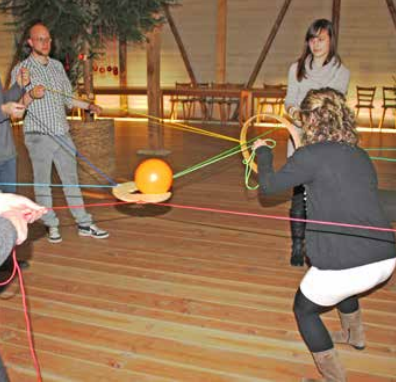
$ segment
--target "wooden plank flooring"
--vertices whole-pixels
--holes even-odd
[[[30,258],[31,266],[24,274],[36,350],[45,382],[97,381],[116,382],[231,382],[298,381],[304,376],[318,376],[309,353],[299,336],[292,311],[293,296],[305,271],[288,266],[290,240],[288,222],[165,206],[138,206],[96,207],[90,209],[98,223],[112,233],[108,241],[79,237],[67,209],[60,212],[63,243],[49,245],[44,236],[44,228],[39,224],[33,225],[28,242],[19,248],[19,257]],[[172,204],[221,210],[287,216],[289,205],[287,193],[258,201],[256,191],[246,191],[241,157],[237,155],[175,180]],[[368,342],[367,350],[360,352],[341,345],[337,348],[352,382],[396,381],[396,284],[392,279],[385,287],[362,299]],[[1,295],[0,322],[0,351],[7,365],[12,382],[30,382],[36,380],[27,342],[19,284],[15,282]],[[230,142],[172,130],[165,130],[165,146],[172,152],[168,159],[176,173],[232,147]],[[135,150],[147,147],[145,123],[116,122],[116,171],[112,176],[117,179],[130,179],[139,159]],[[382,188],[396,189],[395,163],[376,162]],[[396,147],[396,135],[365,134],[361,139],[365,147]],[[31,171],[19,130],[17,134],[20,182],[31,182]],[[276,158],[278,166],[284,161],[286,140],[284,131],[272,135],[277,139]],[[239,128],[234,125],[221,128],[217,125],[206,126],[213,131],[237,137]],[[331,329],[339,326],[335,311],[325,315],[325,321]],[[55,205],[65,205],[61,190],[55,189]],[[100,199],[86,197],[87,204],[113,200],[111,195]],[[21,188],[21,193],[32,196],[32,188]]]

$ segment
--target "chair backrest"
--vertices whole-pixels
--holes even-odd
[[[279,90],[287,90],[287,85],[283,84],[269,84],[263,83],[263,88],[265,89],[274,90],[272,89]]]
[[[175,85],[176,89],[187,89],[192,87],[192,84],[190,83],[184,83],[176,82]]]
[[[227,84],[225,83],[221,83],[211,82],[211,88],[216,89],[225,89],[227,88]]]
[[[396,108],[396,86],[392,86],[394,87],[383,87],[383,107],[388,108]]]
[[[226,83],[226,88],[229,89],[236,90],[240,90],[244,89],[245,85],[244,83]]]
[[[211,85],[207,82],[203,83],[197,83],[195,87],[197,88],[208,89],[210,86]]]
[[[356,86],[357,96],[357,107],[373,107],[373,103],[376,91],[376,87],[368,87]]]
[[[264,99],[265,103],[269,104],[278,105],[282,105],[284,102],[285,97],[265,97]],[[263,88],[269,90],[282,90],[286,91],[287,89],[287,85],[283,84],[271,84],[263,83]]]

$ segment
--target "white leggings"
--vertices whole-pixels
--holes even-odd
[[[321,270],[312,266],[305,275],[300,285],[300,288],[305,297],[318,305],[325,306],[331,306],[335,305],[349,297],[356,295],[369,290],[388,279],[392,274],[396,265],[396,258],[393,258],[362,266],[341,270]]]

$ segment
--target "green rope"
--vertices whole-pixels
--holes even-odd
[[[236,154],[241,152],[241,144],[238,145],[204,161],[197,164],[179,172],[174,174],[173,178],[175,179],[212,164]],[[248,150],[251,146],[252,142],[262,137],[267,135],[280,128],[281,127],[277,127],[273,129],[258,136],[253,138],[245,143]]]
[[[251,186],[249,185],[249,181],[252,170],[250,163],[254,161],[255,155],[255,151],[252,151],[252,153],[248,159],[249,160],[242,160],[245,165],[245,185],[248,190],[257,190],[259,187],[258,183],[256,186]],[[276,142],[272,139],[266,139],[267,146],[272,149],[276,147]]]
[[[396,159],[392,158],[385,157],[381,156],[370,156],[370,159],[375,160],[379,160],[391,162],[396,162]],[[368,152],[371,151],[396,151],[396,148],[368,148],[364,150]]]
[[[366,151],[396,151],[396,148],[368,148],[366,149],[364,150]]]
[[[396,162],[396,158],[379,157],[372,156],[370,156],[370,159],[375,160],[380,160],[390,162]]]

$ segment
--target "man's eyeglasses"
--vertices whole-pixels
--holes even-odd
[[[47,38],[40,37],[38,38],[33,38],[33,40],[38,42],[42,44],[47,43],[51,43],[52,41],[52,39],[47,37]]]

